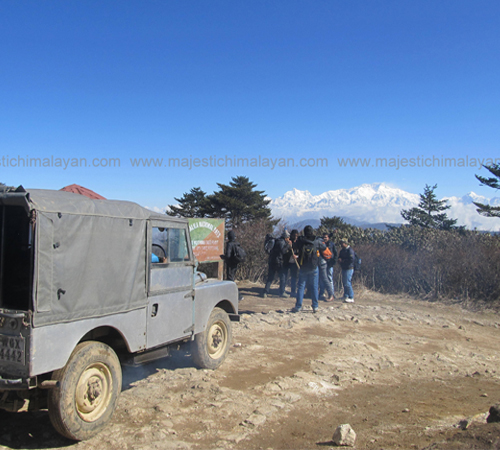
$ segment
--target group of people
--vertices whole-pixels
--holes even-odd
[[[269,266],[268,275],[263,294],[265,298],[270,292],[270,287],[277,273],[279,277],[279,296],[288,297],[285,291],[288,275],[290,275],[291,289],[291,295],[296,298],[295,306],[292,311],[297,312],[301,311],[306,287],[312,298],[312,307],[314,312],[318,311],[319,298],[329,303],[335,299],[334,282],[333,274],[335,265],[338,260],[342,269],[342,278],[344,289],[344,295],[343,300],[348,303],[354,302],[354,293],[352,287],[352,276],[354,271],[355,255],[353,250],[345,239],[340,242],[342,248],[338,254],[330,234],[324,233],[322,237],[315,237],[313,228],[308,225],[304,229],[302,237],[296,229],[289,233],[285,230],[281,236],[276,240],[269,256]]]
[[[303,301],[306,288],[312,299],[313,312],[317,312],[320,298],[328,303],[335,299],[334,280],[334,266],[338,260],[342,271],[342,281],[344,290],[343,301],[347,303],[354,303],[354,294],[352,286],[352,278],[354,271],[356,258],[355,253],[346,240],[340,240],[341,249],[338,253],[331,234],[325,233],[320,237],[315,236],[313,228],[309,225],[304,228],[302,236],[296,229],[289,232],[285,230],[279,238],[274,239],[268,249],[269,255],[269,265],[266,283],[262,295],[266,298],[270,293],[271,285],[277,275],[279,280],[279,296],[284,297],[289,297],[285,290],[289,278],[291,285],[291,296],[296,298],[296,302],[292,312],[298,312],[302,310]],[[235,246],[240,245],[236,242],[234,232],[230,231],[228,235],[229,240],[226,248],[225,257],[227,269],[227,278],[233,281],[238,263],[231,262]]]

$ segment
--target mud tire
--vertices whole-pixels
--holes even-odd
[[[79,441],[89,439],[101,431],[109,422],[115,410],[122,384],[122,373],[119,359],[111,347],[100,342],[92,341],[86,341],[77,345],[70,357],[66,366],[53,373],[53,379],[59,381],[60,387],[49,390],[48,397],[49,418],[57,432],[70,439]]]
[[[191,347],[192,349],[192,357],[195,364],[198,368],[211,369],[216,369],[222,364],[226,357],[232,340],[232,334],[231,323],[228,314],[223,310],[219,308],[214,308],[210,315],[208,322],[204,331],[196,335]]]

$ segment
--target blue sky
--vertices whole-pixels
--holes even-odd
[[[210,193],[235,176],[246,175],[273,199],[294,188],[317,193],[382,181],[414,193],[421,193],[425,184],[438,184],[437,196],[461,196],[470,191],[493,198],[497,192],[479,185],[473,174],[487,174],[470,164],[470,160],[500,157],[500,1],[473,0],[287,1],[213,0],[42,1],[2,0],[0,8],[0,181],[10,185],[56,189],[76,182],[109,198],[132,200],[144,205],[162,207],[196,186]],[[265,159],[293,158],[296,167],[168,167],[169,157],[220,161],[259,157]],[[372,167],[374,158],[418,158],[469,158],[469,167]],[[369,167],[339,167],[338,158],[371,158]],[[132,167],[131,158],[163,158],[162,167]],[[21,167],[33,158],[46,167]],[[312,166],[300,168],[301,160]]]

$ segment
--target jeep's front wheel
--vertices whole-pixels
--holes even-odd
[[[196,335],[192,347],[192,355],[195,365],[200,368],[215,369],[219,367],[226,358],[232,338],[232,333],[230,320],[227,313],[223,310],[219,308],[214,308],[209,318],[208,322],[204,331]]]
[[[65,367],[54,372],[53,379],[59,381],[59,387],[54,388],[49,391],[48,401],[49,417],[54,427],[61,435],[74,440],[85,440],[90,438],[101,431],[109,422],[115,409],[121,389],[122,377],[121,367],[117,355],[108,345],[94,341],[86,341],[77,345]]]

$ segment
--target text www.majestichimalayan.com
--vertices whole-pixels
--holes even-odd
[[[401,168],[439,168],[472,167],[479,169],[484,166],[489,166],[500,163],[500,158],[478,158],[466,156],[458,158],[450,157],[425,156],[421,155],[414,157],[399,157],[383,158],[379,157],[375,158],[337,158],[338,166],[342,168],[389,168],[397,170]]]
[[[329,168],[329,158],[314,157],[305,158],[273,158],[260,155],[248,158],[242,157],[218,156],[214,155],[205,157],[162,158],[142,157],[125,160],[116,157],[112,158],[58,157],[52,155],[47,157],[13,156],[0,156],[0,168],[57,168],[65,170],[72,168],[119,168],[127,166],[134,168],[167,168],[192,170],[198,168],[262,168],[272,170],[282,168]],[[440,168],[471,167],[479,169],[484,166],[489,166],[500,164],[500,158],[487,157],[481,158],[467,156],[458,158],[430,156],[420,156],[412,157],[395,157],[387,158],[383,157],[369,158],[335,158],[338,168],[387,168],[396,170],[407,168]]]
[[[215,155],[200,158],[196,157],[174,158],[162,159],[164,158],[131,158],[130,161],[133,167],[162,167],[191,169],[196,168],[267,168],[272,170],[276,168],[285,168],[300,167],[304,168],[323,167],[328,167],[328,158],[273,158],[260,155],[251,158],[223,156],[219,157]]]

